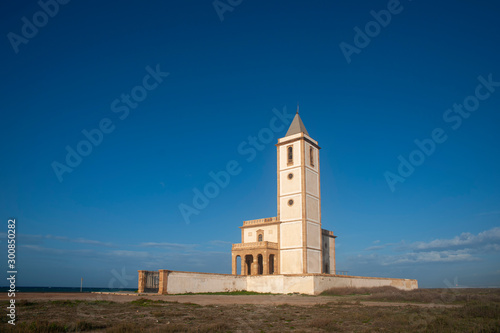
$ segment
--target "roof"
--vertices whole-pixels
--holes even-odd
[[[300,133],[305,133],[303,134],[309,135],[299,115],[298,110],[285,136],[289,136]]]

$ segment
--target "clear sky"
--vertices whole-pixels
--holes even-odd
[[[88,287],[136,287],[138,269],[163,269],[231,273],[230,244],[240,242],[242,220],[276,216],[276,139],[284,136],[298,101],[304,126],[321,147],[322,225],[337,234],[337,268],[353,275],[416,278],[422,287],[473,286],[500,286],[500,62],[500,3],[488,0],[468,1],[292,1],[280,2],[236,0],[206,1],[40,1],[2,1],[0,13],[1,49],[0,190],[1,242],[4,255],[0,267],[6,271],[6,235],[8,218],[17,218],[18,286],[79,286],[81,276]],[[236,162],[238,171],[206,201],[193,206],[193,196],[212,181],[210,174],[224,170]],[[192,208],[184,217],[179,206]]]

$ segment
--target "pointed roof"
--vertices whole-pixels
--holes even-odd
[[[309,135],[299,115],[299,111],[297,106],[297,112],[285,136],[290,136],[295,134],[302,133],[301,132],[307,135]]]

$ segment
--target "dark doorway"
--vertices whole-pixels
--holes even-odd
[[[260,253],[258,256],[258,274],[261,275],[263,274],[263,257]]]
[[[245,259],[246,267],[247,267],[246,271],[246,275],[252,275],[251,268],[253,261],[253,256],[251,255],[246,255]]]

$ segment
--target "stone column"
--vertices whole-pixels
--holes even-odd
[[[254,260],[251,265],[251,275],[258,275],[258,258],[254,258]]]
[[[159,270],[159,287],[158,294],[167,294],[168,275],[169,271],[170,270]]]
[[[244,275],[251,275],[251,272],[249,272],[249,266],[247,262],[247,255],[244,256],[244,261],[242,258],[242,266],[244,262]],[[252,268],[253,264],[254,263],[250,263],[250,268]]]
[[[266,250],[263,255],[263,275],[269,275],[269,255]]]
[[[233,252],[232,255],[232,275],[237,275],[237,257]]]
[[[145,285],[146,281],[146,275],[144,270],[139,270],[138,273],[138,293],[144,293]]]
[[[279,269],[279,251],[274,257],[274,274],[280,274]]]

